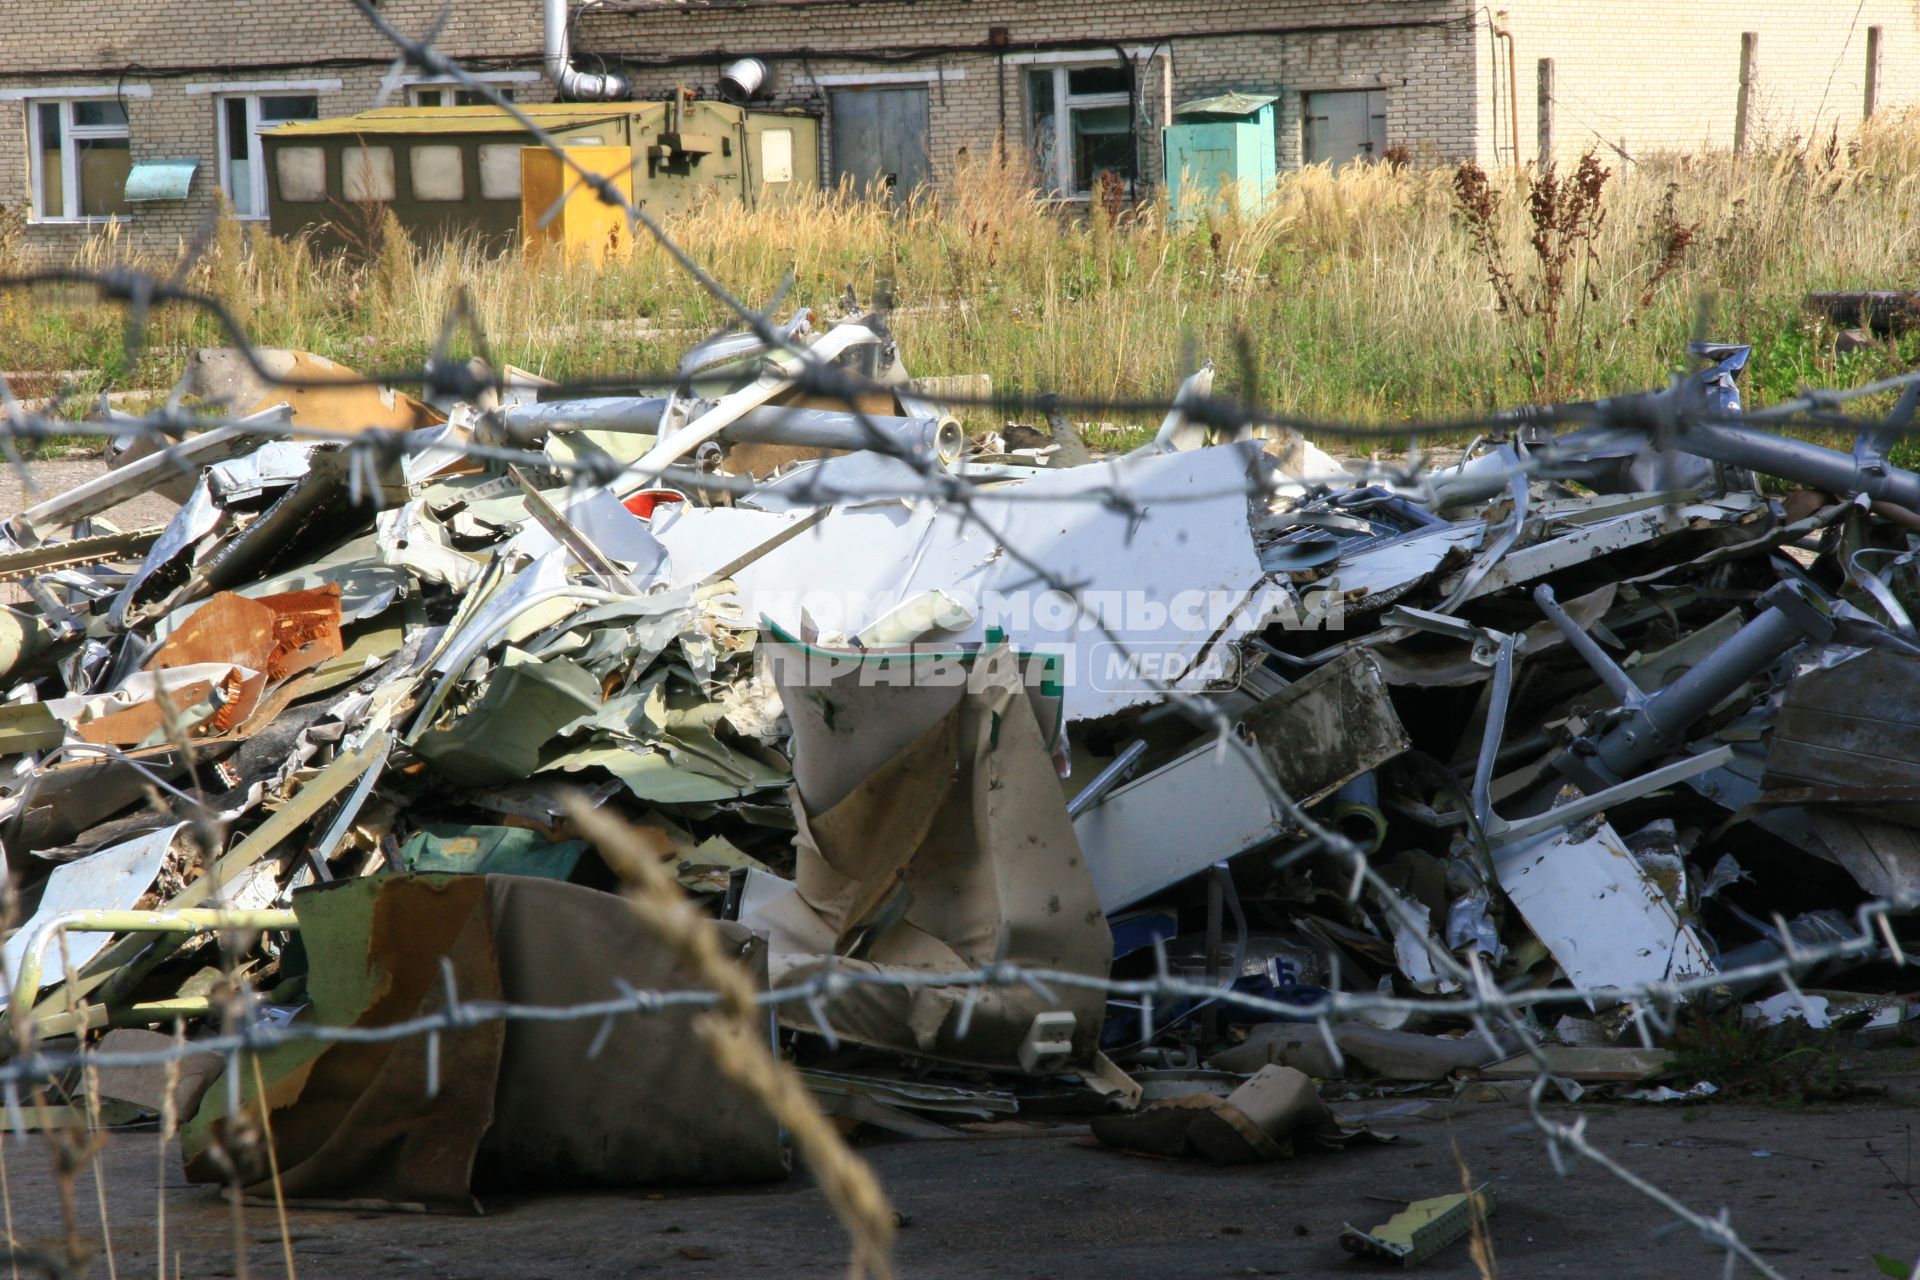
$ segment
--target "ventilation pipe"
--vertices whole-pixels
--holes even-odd
[[[625,76],[615,73],[591,73],[578,70],[571,63],[568,32],[569,0],[544,0],[544,64],[546,75],[557,87],[563,97],[576,100],[613,100],[626,98],[630,91],[630,82]]]
[[[736,61],[725,69],[720,80],[720,93],[731,103],[744,104],[759,95],[768,82],[771,72],[767,63],[760,58],[746,57]]]

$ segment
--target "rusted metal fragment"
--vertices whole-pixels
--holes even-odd
[[[476,1210],[470,1191],[474,1155],[493,1120],[493,1087],[504,1040],[503,1024],[491,1020],[441,1036],[435,1045],[438,1093],[428,1089],[428,1040],[419,1036],[387,1042],[287,1044],[259,1058],[259,1073],[245,1072],[237,1083],[242,1105],[254,1124],[269,1123],[281,1192],[289,1199],[353,1200],[409,1208]],[[442,960],[452,966],[462,1000],[498,1000],[503,994],[483,879],[452,876],[367,878],[341,882],[297,894],[295,908],[309,962],[310,1016],[321,1025],[380,1027],[445,1008]],[[226,1088],[214,1088],[180,1135],[188,1176],[195,1181],[223,1181],[217,1149],[238,1165],[238,1180],[256,1193],[273,1194],[273,1167],[263,1144],[231,1142]]]

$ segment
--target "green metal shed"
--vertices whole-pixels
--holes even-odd
[[[312,230],[323,243],[341,244],[365,233],[352,225],[362,209],[384,206],[418,239],[473,234],[502,247],[520,242],[520,150],[534,141],[519,121],[498,106],[377,109],[346,117],[293,122],[265,132],[270,229],[279,236]],[[520,109],[563,145],[631,147],[634,199],[651,213],[671,212],[720,189],[749,204],[818,186],[818,120],[800,113],[750,111],[705,99],[677,101],[523,105]]]
[[[1277,175],[1274,95],[1233,92],[1190,101],[1178,106],[1164,132],[1163,147],[1172,218],[1177,222],[1211,211],[1232,208],[1248,216],[1263,211],[1271,197]]]

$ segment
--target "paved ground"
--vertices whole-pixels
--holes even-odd
[[[54,460],[35,460],[26,464],[35,492],[29,494],[22,483],[19,470],[9,465],[0,465],[0,518],[9,517],[28,506],[59,494],[103,473],[106,465],[96,457],[83,455]],[[106,517],[124,531],[165,524],[179,508],[174,502],[153,493],[144,493],[104,513]]]
[[[903,1277],[1018,1277],[1036,1280],[1388,1274],[1396,1269],[1345,1255],[1336,1243],[1343,1219],[1377,1223],[1400,1207],[1388,1201],[1448,1193],[1461,1185],[1455,1152],[1474,1178],[1491,1181],[1499,1201],[1491,1232],[1500,1276],[1634,1280],[1722,1275],[1721,1260],[1688,1231],[1662,1231],[1664,1212],[1601,1170],[1578,1162],[1560,1178],[1517,1107],[1468,1104],[1453,1115],[1393,1123],[1404,1143],[1308,1157],[1278,1165],[1226,1168],[1138,1157],[1095,1146],[1081,1126],[933,1141],[891,1141],[862,1147],[908,1223],[898,1238]],[[297,1271],[310,1277],[630,1277],[634,1275],[832,1277],[845,1275],[844,1241],[817,1190],[804,1174],[777,1188],[695,1194],[630,1192],[495,1198],[480,1219],[290,1210]],[[1592,1139],[1609,1155],[1697,1208],[1729,1208],[1733,1223],[1783,1276],[1876,1275],[1868,1253],[1920,1253],[1920,1193],[1910,1188],[1920,1076],[1909,1061],[1890,1096],[1870,1104],[1783,1109],[1722,1104],[1680,1108],[1614,1103],[1557,1110],[1590,1118]],[[236,1267],[231,1210],[214,1189],[186,1185],[170,1152],[164,1180],[167,1249],[188,1276],[285,1275],[273,1209],[246,1209],[246,1270]],[[117,1276],[155,1273],[157,1136],[116,1134],[103,1158]],[[24,1243],[52,1243],[61,1222],[46,1151],[34,1137],[7,1142],[12,1219]],[[1457,1244],[1420,1271],[1435,1280],[1476,1276],[1467,1247]],[[77,1188],[83,1234],[99,1240],[99,1206],[88,1174]]]

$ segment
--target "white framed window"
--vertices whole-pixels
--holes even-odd
[[[1090,197],[1101,175],[1110,172],[1130,182],[1137,177],[1137,151],[1128,66],[1115,60],[1081,65],[1061,64],[1029,67],[1026,74],[1029,115],[1029,138],[1044,190],[1066,199]]]
[[[292,121],[318,119],[318,96],[313,93],[260,93],[227,95],[216,98],[219,128],[219,180],[239,219],[264,219],[268,215],[266,170],[261,131]]]
[[[475,90],[450,83],[446,84],[411,84],[406,87],[407,105],[411,107],[475,106],[493,105],[494,100],[485,94]],[[507,101],[515,101],[515,89],[506,85],[494,85],[494,90]]]
[[[37,222],[86,221],[128,216],[131,210],[125,194],[131,162],[128,120],[124,104],[116,98],[91,97],[70,99],[36,99],[29,102],[31,217]]]

